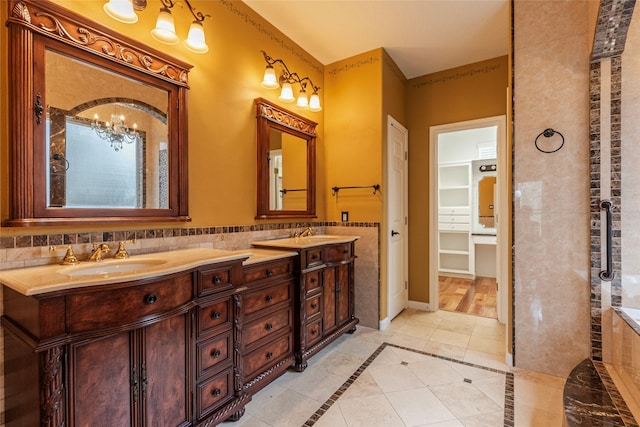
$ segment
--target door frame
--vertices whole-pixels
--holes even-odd
[[[429,275],[429,311],[435,311],[439,310],[438,261],[437,239],[438,235],[438,210],[437,203],[438,181],[437,173],[438,165],[437,137],[441,133],[493,126],[497,126],[497,138],[496,151],[497,169],[496,226],[498,241],[496,248],[496,264],[497,281],[499,285],[497,310],[499,323],[509,324],[509,278],[508,269],[511,245],[509,241],[509,217],[508,213],[509,197],[506,121],[506,115],[497,116],[430,127],[429,146],[429,261],[430,268]]]
[[[403,147],[405,155],[404,164],[404,176],[402,185],[404,221],[403,227],[401,231],[402,241],[402,273],[404,284],[404,307],[408,307],[408,242],[409,238],[408,233],[408,129],[390,115],[387,115],[386,167],[384,177],[385,188],[389,191],[396,191],[390,187],[390,181],[391,157],[388,151],[391,145],[389,142],[391,133],[390,130],[392,127],[398,130],[404,134],[404,140]],[[384,212],[385,220],[383,229],[387,264],[391,258],[389,255],[391,248],[389,241],[391,233],[391,227],[389,221],[389,199],[387,196],[384,200]],[[387,293],[387,317],[381,322],[380,329],[384,329],[391,321],[391,289],[390,282],[392,269],[390,265],[386,265],[385,274]]]

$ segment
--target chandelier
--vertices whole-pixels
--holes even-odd
[[[139,136],[137,129],[137,124],[133,124],[132,128],[127,127],[124,123],[124,115],[111,114],[111,121],[108,121],[103,124],[98,121],[98,115],[94,114],[94,120],[90,125],[97,135],[102,139],[109,142],[116,152],[119,151],[123,148],[123,143],[131,144],[137,140]]]

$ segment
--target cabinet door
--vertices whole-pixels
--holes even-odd
[[[336,289],[336,313],[338,325],[342,325],[350,319],[350,310],[351,288],[350,284],[351,276],[351,268],[352,264],[343,264],[336,267],[336,274],[337,278]]]
[[[337,324],[336,311],[336,284],[337,282],[336,267],[326,267],[323,271],[323,335],[324,335],[336,328]]]
[[[150,426],[179,426],[188,424],[189,416],[189,389],[187,369],[187,331],[189,331],[188,314],[182,314],[153,324],[141,330],[142,360],[140,364],[140,379],[142,399],[144,403],[143,425]]]
[[[139,374],[134,372],[135,366],[131,361],[133,355],[132,351],[133,337],[130,333],[126,332],[117,335],[104,338],[80,345],[70,345],[70,399],[73,403],[69,409],[69,426],[111,427],[135,425],[134,418],[134,409],[132,405],[139,396],[132,396],[132,391]]]

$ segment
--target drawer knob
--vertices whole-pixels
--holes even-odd
[[[269,331],[273,329],[273,325],[271,323],[267,323],[265,327],[265,329]]]
[[[221,313],[217,311],[216,311],[212,313],[211,316],[212,319],[219,319],[221,317]]]
[[[344,249],[343,252],[344,254],[348,254],[349,253],[349,249]]]
[[[317,282],[317,279],[314,277],[310,279],[310,281],[312,284]]]
[[[144,300],[146,304],[151,304],[149,305],[156,303],[158,298],[157,297],[155,294],[150,294],[145,296]]]
[[[220,357],[221,353],[221,351],[217,349],[215,349],[211,354],[212,357],[215,358],[216,358]]]
[[[318,334],[318,330],[317,329],[313,329],[311,332],[311,334],[315,336],[316,335]]]
[[[271,302],[273,300],[273,296],[269,295],[266,296],[266,301],[269,302]]]
[[[311,258],[312,260],[316,260],[318,259],[318,255],[314,254],[314,256],[313,254]]]
[[[266,355],[267,359],[271,359],[273,357],[273,353],[272,352],[268,352]]]
[[[212,393],[213,396],[220,396],[221,394],[221,390],[218,388],[217,388],[213,390]]]
[[[318,304],[316,303],[312,303],[311,306],[312,309],[314,309],[318,308]]]
[[[267,277],[271,277],[273,275],[273,271],[270,269],[269,268],[266,272]]]
[[[220,284],[222,282],[222,278],[219,276],[214,276],[213,281],[214,284]]]

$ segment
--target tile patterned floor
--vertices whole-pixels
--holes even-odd
[[[237,422],[223,424],[229,427],[279,427],[291,426],[340,427],[346,426],[389,427],[517,426],[562,426],[564,413],[562,398],[564,379],[508,367],[504,362],[505,327],[493,319],[442,311],[432,313],[408,309],[396,318],[386,330],[380,331],[359,326],[354,334],[343,336],[309,360],[309,367],[302,373],[289,371],[255,395],[247,406],[245,415]]]

